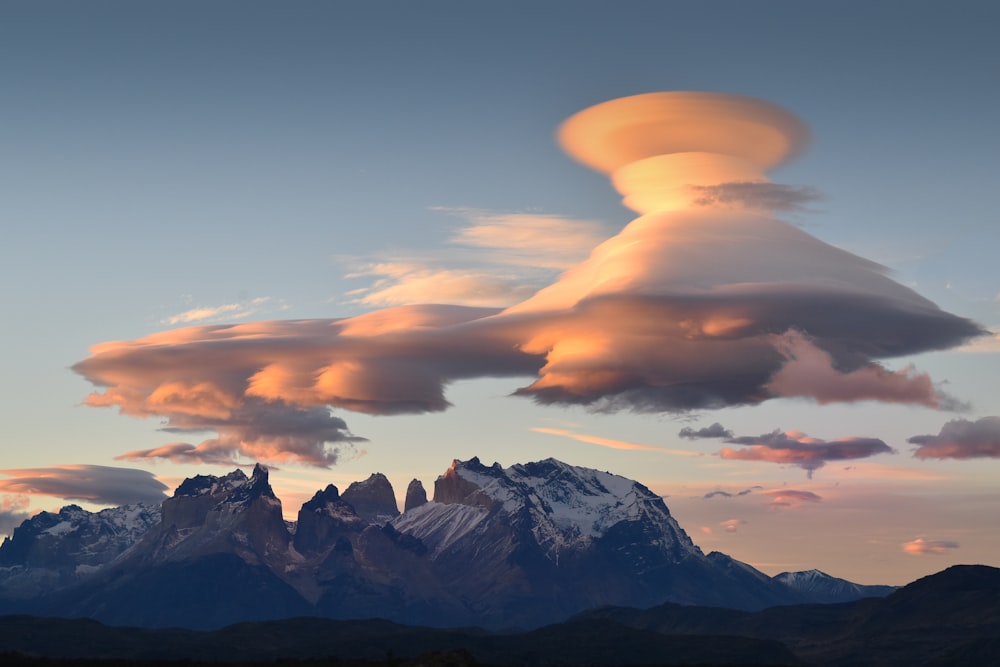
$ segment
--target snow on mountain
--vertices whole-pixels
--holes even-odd
[[[128,506],[91,513],[73,505],[26,520],[0,548],[0,612],[87,616],[111,623],[208,628],[241,621],[309,614],[341,619],[381,617],[399,622],[443,626],[472,623],[490,627],[533,627],[559,621],[588,608],[607,605],[646,607],[668,602],[755,610],[779,604],[884,594],[815,572],[788,573],[772,578],[720,552],[704,555],[672,517],[663,499],[638,482],[607,472],[570,465],[553,459],[504,467],[457,459],[435,482],[432,502],[415,479],[408,488],[404,514],[399,514],[391,484],[378,472],[341,493],[331,484],[303,504],[296,522],[286,522],[264,467],[257,465],[249,477],[239,469],[222,476],[201,475],[185,480],[160,507]]]
[[[580,548],[607,534],[611,528],[623,522],[645,521],[660,528],[651,542],[652,546],[677,547],[700,554],[698,549],[670,515],[661,498],[639,483],[607,472],[573,466],[551,458],[539,462],[515,465],[505,469],[495,462],[490,468],[474,458],[466,462],[457,461],[436,481],[434,501],[405,513],[393,522],[395,529],[421,538],[434,553],[439,553],[474,529],[490,512],[500,510],[510,516],[521,516],[530,523],[535,540],[552,558],[565,549]]]
[[[861,585],[839,578],[834,577],[816,569],[806,570],[807,571],[785,572],[776,575],[773,579],[806,596],[811,602],[826,603],[846,602],[866,597],[883,597],[895,591],[897,587],[878,585]]]

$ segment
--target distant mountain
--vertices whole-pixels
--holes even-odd
[[[780,641],[809,665],[866,665],[870,667],[980,665],[995,664],[1000,641],[1000,569],[979,565],[962,565],[953,567],[910,584],[883,598],[867,598],[847,603],[780,606],[756,612],[668,604],[643,610],[630,608],[604,608],[582,613],[577,620],[598,620],[666,634],[725,635]]]
[[[842,604],[777,607],[756,612],[669,604],[649,609],[606,608],[582,614],[571,621],[521,633],[491,633],[473,629],[438,629],[400,625],[383,620],[337,621],[312,617],[239,624],[209,633],[174,628],[152,629],[109,627],[89,620],[0,616],[0,655],[13,652],[57,658],[154,659],[262,662],[333,658],[340,664],[347,660],[395,661],[431,654],[419,664],[566,665],[805,665],[815,667],[862,665],[869,667],[942,667],[995,664],[1000,641],[1000,569],[983,566],[957,566],[908,585],[885,598],[870,598]]]
[[[30,600],[37,597],[40,592],[70,586],[84,579],[114,560],[133,545],[152,528],[160,523],[161,511],[160,506],[136,504],[104,510],[94,513],[73,505],[66,506],[57,513],[41,512],[21,524],[0,546],[0,610],[4,600]]]
[[[286,523],[263,466],[256,466],[249,477],[240,470],[219,477],[201,475],[185,480],[159,508],[136,506],[93,513],[71,506],[54,515],[43,513],[25,522],[0,548],[0,611],[87,617],[114,624],[213,628],[236,622],[313,615],[341,619],[381,617],[399,622],[442,627],[475,624],[493,628],[530,628],[556,622],[587,609],[605,605],[646,607],[666,602],[757,610],[776,605],[867,595],[872,592],[820,573],[774,579],[722,553],[703,554],[674,519],[662,499],[640,483],[606,472],[573,466],[553,459],[504,468],[474,459],[456,462],[436,481],[431,502],[418,481],[408,487],[406,511],[400,515],[390,482],[380,473],[353,484],[342,494],[331,484],[303,505],[294,524]]]
[[[884,597],[895,591],[898,587],[881,585],[864,585],[856,584],[846,580],[834,577],[818,570],[813,569],[808,571],[792,572],[786,572],[776,575],[774,579],[801,593],[813,602],[830,603],[847,602],[867,597]]]

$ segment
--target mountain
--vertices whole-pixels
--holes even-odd
[[[576,620],[601,621],[671,635],[722,635],[780,641],[808,665],[866,665],[870,667],[893,667],[897,665],[951,666],[996,664],[1000,633],[1000,569],[981,565],[960,565],[918,580],[884,597],[871,597],[840,604],[812,604],[775,607],[756,612],[666,604],[644,610],[631,608],[605,608],[582,613]]]
[[[898,587],[879,585],[864,585],[856,584],[846,580],[834,577],[818,570],[813,569],[808,571],[792,572],[784,572],[775,576],[774,579],[801,593],[813,602],[828,603],[847,602],[867,597],[883,597],[895,591]]]
[[[0,599],[31,599],[41,589],[62,587],[72,585],[116,558],[130,547],[160,521],[160,506],[135,504],[93,512],[89,512],[75,505],[66,506],[57,513],[41,512],[21,524],[0,546]]]
[[[342,496],[343,501],[352,506],[357,514],[369,522],[383,524],[400,515],[392,486],[387,478],[382,473],[374,473],[367,480],[351,483]]]
[[[337,619],[381,617],[398,622],[443,627],[475,624],[490,628],[533,628],[562,620],[587,609],[608,605],[647,607],[667,602],[754,610],[830,597],[831,577],[823,590],[802,584],[807,578],[774,579],[722,553],[704,554],[677,523],[660,497],[639,483],[610,473],[574,466],[553,459],[511,466],[485,465],[475,459],[454,462],[436,481],[431,502],[419,482],[409,484],[404,514],[399,513],[391,483],[378,473],[340,493],[332,484],[319,491],[299,509],[296,523],[286,523],[264,467],[257,465],[249,477],[239,469],[223,476],[199,475],[184,481],[160,508],[120,508],[92,514],[71,506],[56,515],[43,513],[25,522],[0,548],[0,611],[87,617],[113,624],[214,628],[234,622],[314,615]],[[852,595],[849,582],[842,582],[842,596]]]

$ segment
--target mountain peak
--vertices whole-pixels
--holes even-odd
[[[409,484],[407,488],[404,505],[404,513],[422,505],[428,503],[427,495],[422,483],[417,479],[413,479]]]
[[[352,483],[341,495],[342,500],[352,506],[357,515],[372,523],[384,524],[400,514],[392,485],[383,473],[376,472],[364,481]]]

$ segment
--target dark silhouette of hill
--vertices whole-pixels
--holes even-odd
[[[569,622],[520,633],[500,634],[474,628],[447,629],[407,626],[379,619],[343,621],[309,617],[235,624],[212,632],[172,628],[136,628],[108,626],[89,619],[66,619],[19,616],[0,617],[0,653],[45,657],[51,662],[31,663],[28,658],[12,658],[2,664],[61,664],[50,661],[77,658],[99,659],[97,664],[113,666],[108,660],[124,660],[123,664],[153,664],[148,660],[198,661],[245,664],[282,660],[289,664],[377,664],[500,665],[738,665],[886,666],[931,667],[996,664],[1000,641],[1000,569],[976,565],[957,566],[919,580],[884,598],[871,598],[849,603],[774,607],[758,612],[668,604],[646,609],[608,607],[581,614]],[[434,656],[435,662],[421,662],[421,656]]]
[[[918,580],[883,598],[870,598],[842,604],[780,606],[756,612],[668,604],[644,610],[624,608],[604,608],[581,614],[580,619],[602,619],[631,627],[669,634],[716,634],[776,640],[783,643],[807,663],[819,665],[926,666],[996,664],[1000,632],[1000,569],[979,565],[959,565]]]

